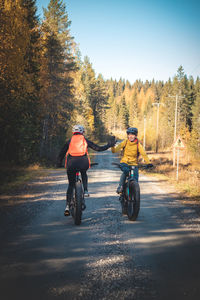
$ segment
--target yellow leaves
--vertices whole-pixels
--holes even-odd
[[[21,8],[22,8],[22,0],[4,0],[4,7],[5,11],[13,10],[18,7]]]
[[[90,108],[87,113],[87,118],[89,127],[92,132],[94,131],[94,117],[92,109]]]
[[[23,6],[21,0],[5,0],[2,17],[2,24],[0,34],[0,51],[1,49],[0,63],[1,77],[7,78],[7,81],[14,81],[19,83],[23,81],[22,76],[26,67],[25,57],[27,50],[30,45],[30,29],[27,23],[26,18],[27,12]]]
[[[5,11],[11,10],[13,2],[12,0],[5,0],[4,7]]]

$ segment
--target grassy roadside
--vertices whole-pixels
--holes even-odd
[[[1,181],[0,188],[0,195],[11,193],[15,192],[17,190],[21,187],[26,184],[30,181],[38,177],[43,176],[47,176],[48,172],[55,168],[40,166],[39,164],[35,164],[28,167],[22,167],[11,164],[8,164],[0,163],[0,183]],[[95,162],[95,153],[89,149],[89,151],[91,162]],[[63,161],[63,167],[64,165],[64,159]]]
[[[46,175],[50,169],[46,169],[36,164],[28,167],[22,167],[11,165],[13,166],[6,164],[1,164],[0,167],[1,167],[0,178],[1,183],[0,188],[0,194],[10,193],[11,192],[16,190],[20,187],[25,184],[29,181],[32,180],[37,177]]]
[[[185,203],[196,204],[200,205],[200,161],[190,159],[184,151],[180,153],[180,158],[178,172],[178,181],[176,177],[177,173],[177,165],[173,168],[173,156],[172,151],[164,151],[166,152],[154,153],[148,153],[148,155],[155,167],[150,174],[157,177],[166,179],[170,184],[173,184],[178,192],[179,192],[182,199]]]

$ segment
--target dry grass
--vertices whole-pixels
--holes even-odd
[[[172,151],[164,151],[166,152],[154,153],[147,153],[155,167],[154,174],[158,176],[161,174],[165,176],[169,181],[175,185],[177,189],[181,192],[184,198],[189,200],[190,199],[200,202],[200,161],[196,160],[184,151],[180,151],[180,155],[178,173],[178,181],[177,178],[177,164],[173,168],[173,155]]]
[[[0,194],[2,194],[12,192],[28,182],[28,181],[33,179],[38,176],[43,175],[48,171],[42,168],[37,164],[27,167],[22,167],[6,164],[2,164],[1,162],[0,169],[1,167],[0,178],[1,182],[0,189]]]

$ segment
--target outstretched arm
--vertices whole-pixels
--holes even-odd
[[[123,141],[118,145],[116,147],[112,147],[111,149],[112,153],[120,152],[125,146],[126,144],[126,140]]]
[[[106,145],[102,146],[100,146],[94,143],[87,139],[86,140],[88,144],[88,147],[96,151],[104,151],[115,145],[116,141],[114,136],[112,136],[110,140]]]
[[[89,148],[90,148],[96,151],[101,152],[99,151],[104,151],[110,148],[111,146],[111,144],[109,143],[103,146],[100,146],[87,139],[86,140]]]

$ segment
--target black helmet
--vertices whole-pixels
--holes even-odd
[[[133,134],[137,136],[138,134],[138,129],[133,127],[129,127],[126,132],[128,133],[126,134]]]

